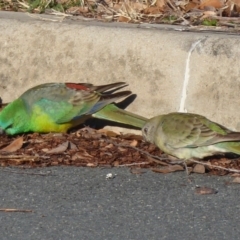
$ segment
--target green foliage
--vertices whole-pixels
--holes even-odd
[[[165,17],[162,19],[163,23],[167,23],[170,24],[175,22],[178,18],[178,17],[174,15],[170,15],[170,16]]]
[[[217,20],[215,19],[204,19],[202,23],[202,25],[207,26],[217,26]]]
[[[71,7],[77,6],[81,6],[83,5],[83,1],[81,0],[69,0],[65,1],[47,0],[29,0],[28,2],[29,6],[28,11],[31,12],[35,12],[36,10],[40,13],[44,13],[46,9],[53,9],[60,12],[64,12],[67,9]]]

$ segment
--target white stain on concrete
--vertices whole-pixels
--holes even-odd
[[[187,112],[187,108],[186,110],[185,105],[187,96],[187,92],[190,76],[190,61],[192,53],[197,46],[197,45],[201,43],[201,41],[205,40],[207,38],[205,37],[193,43],[188,53],[187,59],[186,60],[186,64],[184,78],[183,86],[182,91],[180,103],[180,107],[178,111],[179,112]]]

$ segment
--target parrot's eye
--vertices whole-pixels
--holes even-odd
[[[148,128],[146,126],[143,130],[143,131],[146,136],[148,132]]]

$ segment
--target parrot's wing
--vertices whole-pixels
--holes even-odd
[[[211,121],[204,117],[200,115],[194,114],[189,114],[173,113],[164,116],[162,123],[162,131],[165,137],[165,142],[169,145],[175,148],[188,147],[195,147],[206,146],[214,144],[221,142],[230,141],[235,141],[240,140],[240,133],[234,132],[228,129],[221,125]]]
[[[107,94],[98,92],[92,89],[98,88],[91,84],[63,83],[46,83],[48,84],[43,84],[30,89],[23,94],[20,98],[24,101],[27,111],[31,112],[34,106],[40,106],[42,112],[43,112],[52,118],[55,122],[59,124],[63,123],[68,122],[76,118],[80,118],[84,115],[90,115],[95,112],[99,110],[106,105],[120,98],[132,93],[129,91],[124,91],[113,94]],[[97,86],[103,91],[105,91],[112,88],[121,86],[124,84],[122,83],[108,84],[110,85]]]

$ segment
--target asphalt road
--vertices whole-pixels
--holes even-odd
[[[0,186],[0,208],[10,208],[30,210],[34,212],[0,212],[0,223],[1,239],[25,239],[48,239],[79,239],[83,240],[88,239],[96,240],[101,239],[112,240],[137,239],[166,239],[170,240],[181,239],[229,239],[240,239],[240,184],[231,184],[231,177],[220,177],[194,174],[190,176],[192,181],[187,180],[186,173],[182,172],[165,175],[148,171],[143,174],[131,174],[128,168],[114,169],[84,168],[67,167],[46,168],[25,170],[0,168],[1,179]],[[195,190],[196,185],[212,187],[218,190],[218,194],[208,195],[196,195]],[[18,174],[6,171],[16,171],[22,173],[50,173],[44,176],[38,175]],[[116,174],[115,179],[105,179],[108,173]]]

